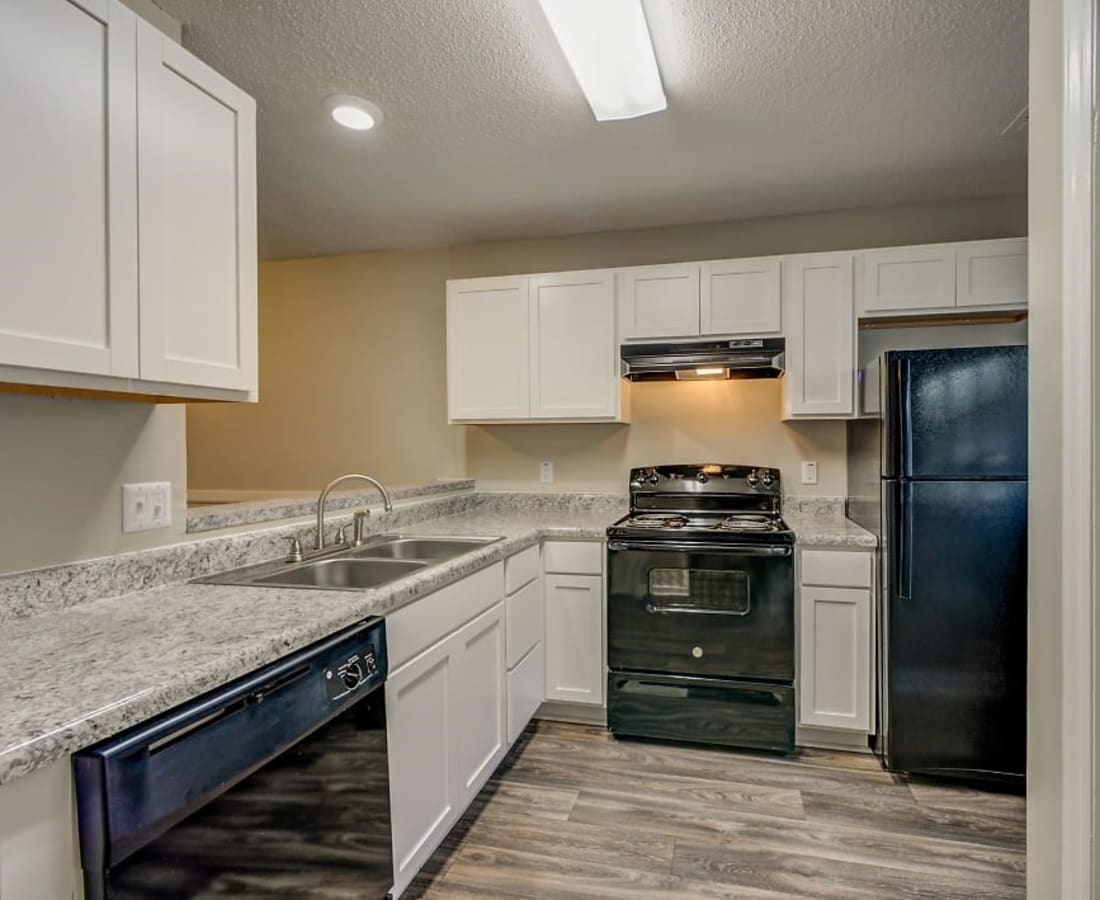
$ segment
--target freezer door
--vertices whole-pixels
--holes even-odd
[[[887,482],[887,536],[883,626],[885,761],[891,770],[959,777],[1022,776],[1025,770],[1027,629],[1026,546],[1027,483],[1021,481]]]
[[[884,387],[883,477],[946,479],[967,478],[1022,478],[1027,476],[1027,348],[1023,346],[887,352],[883,361]]]

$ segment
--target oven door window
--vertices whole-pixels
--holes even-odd
[[[751,610],[750,576],[745,571],[696,568],[651,568],[648,575],[648,594],[647,611],[654,613],[682,613],[708,615],[747,616]]]

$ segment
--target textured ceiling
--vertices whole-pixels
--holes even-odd
[[[184,45],[257,97],[259,110],[260,226],[262,256],[270,258],[683,223],[938,199],[1024,192],[1026,188],[1026,135],[999,136],[1026,101],[1027,0],[645,0],[669,103],[668,112],[630,121],[596,124],[534,0],[155,0],[184,25]],[[381,105],[386,122],[373,133],[351,133],[330,123],[322,99],[333,91],[360,94]]]

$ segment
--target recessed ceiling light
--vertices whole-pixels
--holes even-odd
[[[539,0],[543,11],[597,120],[601,121],[633,118],[665,110],[667,104],[641,0]]]
[[[381,109],[376,105],[365,99],[357,96],[345,94],[334,94],[326,98],[326,107],[334,120],[339,124],[352,130],[365,131],[373,128],[382,122],[383,117]]]

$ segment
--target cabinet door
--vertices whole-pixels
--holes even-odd
[[[603,628],[604,624],[602,576],[547,575],[545,579],[545,641],[546,699],[603,706],[605,681]]]
[[[871,671],[871,591],[863,589],[801,586],[800,591],[800,661],[799,670],[800,722],[805,725],[832,727],[867,733],[870,727]]]
[[[455,712],[452,708],[457,692],[455,642],[450,639],[433,647],[389,675],[386,687],[387,727],[395,885],[399,894],[446,835],[459,812],[461,799]]]
[[[512,744],[524,730],[542,703],[544,688],[543,646],[539,644],[529,650],[525,657],[508,673],[508,744]]]
[[[1015,239],[978,242],[959,245],[957,251],[957,306],[962,307],[973,307],[1026,304],[1028,299],[1027,274],[1028,239]]]
[[[486,420],[528,418],[530,411],[529,371],[528,278],[516,277],[477,279],[447,282],[447,326],[449,415],[451,420]]]
[[[619,392],[618,375],[618,349],[615,338],[614,275],[608,270],[532,276],[530,283],[530,335],[532,416],[536,418],[614,418],[617,414]]]
[[[743,334],[772,334],[781,331],[781,260],[775,257],[708,262],[703,263],[701,269],[701,303],[700,308],[701,334],[708,335]]]
[[[785,283],[786,301],[786,402],[790,416],[847,416],[855,413],[855,321],[853,287],[853,255],[844,253],[831,254],[813,254],[788,258]]]
[[[138,24],[138,187],[140,210],[140,371],[142,379],[253,392],[258,386],[255,105],[249,96],[148,24]]]
[[[677,265],[655,266],[621,270],[618,274],[620,333],[621,339],[672,338],[699,336],[700,331],[699,308],[699,263]]]
[[[451,698],[458,758],[460,800],[462,809],[473,799],[503,758],[507,748],[506,733],[506,680],[504,605],[498,604],[455,634],[456,675]]]
[[[878,249],[866,251],[864,257],[863,309],[869,312],[902,312],[955,307],[956,301],[956,247],[950,246],[924,246]]]
[[[0,298],[0,363],[71,372],[135,377],[138,373],[136,122],[134,91],[136,17],[115,0],[9,0],[0,6],[0,116],[5,124],[0,146]]]

